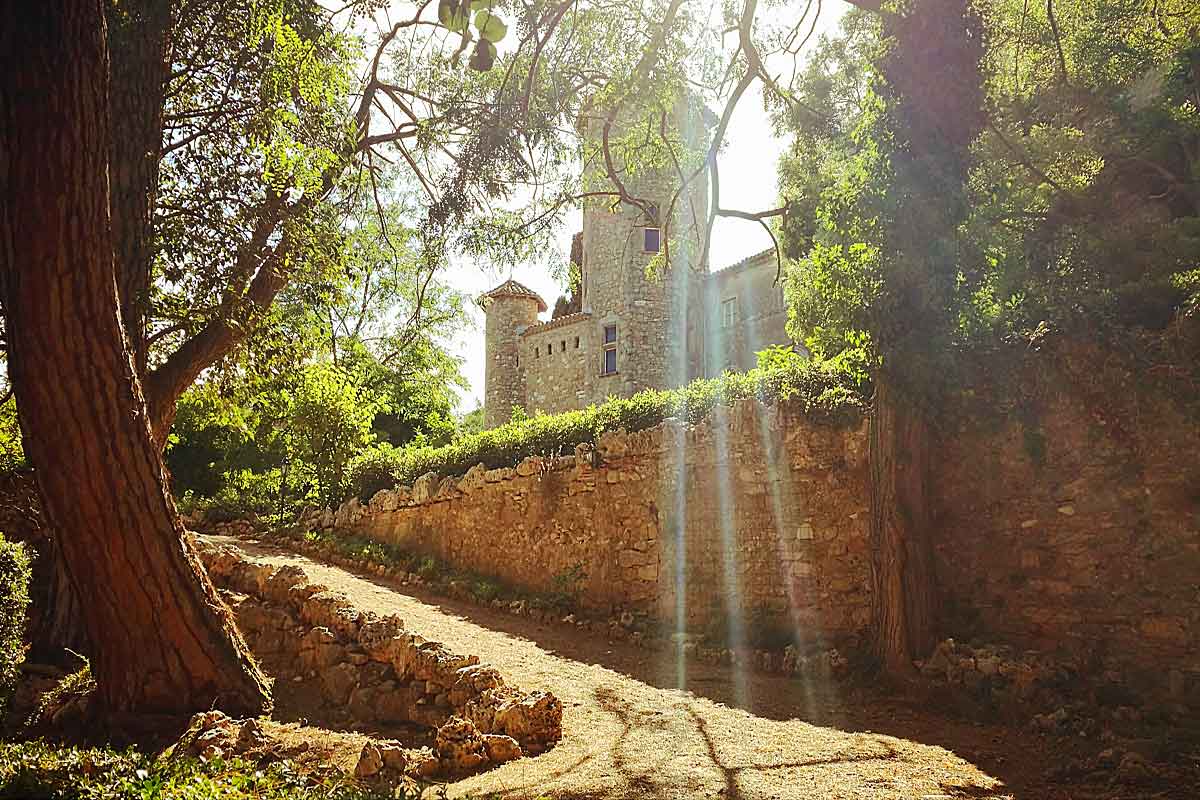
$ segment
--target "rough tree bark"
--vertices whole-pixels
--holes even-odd
[[[913,659],[928,652],[934,646],[936,597],[930,529],[932,523],[927,489],[930,469],[930,435],[924,416],[885,375],[878,376],[869,431],[870,505],[869,541],[871,558],[873,617],[876,629],[876,654],[887,674],[903,679],[914,675]]]
[[[109,4],[110,99],[111,109],[110,204],[118,290],[123,322],[139,375],[144,378],[147,364],[146,309],[154,251],[153,216],[158,187],[160,154],[162,145],[164,92],[170,73],[171,3],[167,0],[125,0],[118,4]]]
[[[187,541],[166,485],[161,456],[152,441],[144,399],[122,327],[114,271],[107,168],[110,155],[107,48],[102,0],[65,0],[51,5],[4,1],[0,31],[0,282],[8,324],[10,371],[20,410],[23,439],[36,473],[46,522],[55,532],[71,584],[80,591],[85,628],[96,647],[91,660],[101,704],[110,711],[181,714],[218,705],[233,713],[260,713],[269,703],[265,681]]]
[[[894,229],[888,232],[893,259],[885,290],[898,310],[872,334],[884,358],[884,368],[878,376],[870,436],[871,509],[870,532],[876,653],[886,673],[904,682],[916,676],[913,659],[925,656],[935,644],[937,596],[931,536],[933,522],[929,496],[931,434],[927,409],[935,402],[940,379],[937,354],[949,348],[955,321],[954,309],[958,263],[957,231],[967,211],[965,192],[970,163],[970,147],[984,126],[982,62],[983,25],[968,0],[900,0],[887,6],[882,30],[893,45],[878,62],[889,128],[896,144],[891,156],[897,188]],[[854,2],[863,8],[880,9],[878,3]]]

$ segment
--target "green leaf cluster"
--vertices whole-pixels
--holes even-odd
[[[0,719],[6,711],[25,659],[25,626],[27,609],[30,601],[29,586],[31,572],[29,551],[23,543],[7,541],[0,533]]]
[[[815,354],[861,374],[892,364],[915,383],[931,387],[950,379],[960,355],[981,342],[1028,337],[1038,330],[1102,323],[1160,328],[1194,302],[1200,238],[1200,6],[1183,1],[1148,4],[1131,0],[1055,0],[1057,32],[1043,5],[1007,0],[985,6],[979,78],[987,96],[918,120],[911,109],[936,109],[959,85],[941,71],[899,88],[887,78],[913,71],[934,44],[890,39],[879,15],[851,11],[837,36],[823,38],[807,62],[791,104],[779,104],[775,122],[794,139],[780,166],[781,192],[793,208],[779,229],[789,261],[786,280],[791,332]],[[936,152],[936,126],[980,114],[979,132],[968,150]],[[917,20],[921,4],[899,3],[896,11]]]
[[[333,770],[328,775],[300,774],[288,760],[264,766],[240,759],[173,757],[156,758],[138,751],[57,746],[39,741],[16,743],[0,743],[0,798],[28,798],[96,800],[302,800],[379,800],[394,797],[391,792],[361,785]]]

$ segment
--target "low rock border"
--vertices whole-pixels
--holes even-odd
[[[235,593],[229,597],[240,627],[257,657],[287,666],[274,676],[278,681],[312,674],[319,678],[323,700],[334,706],[344,706],[354,719],[365,722],[406,722],[434,728],[437,764],[423,766],[422,774],[454,774],[473,771],[527,755],[536,755],[554,746],[562,737],[562,704],[553,694],[507,686],[501,674],[476,656],[453,653],[441,643],[430,641],[406,629],[398,615],[383,617],[355,608],[346,596],[311,581],[302,569],[293,565],[277,566],[252,561],[234,548],[197,539],[197,549],[215,585]],[[364,751],[364,759],[373,764],[372,754]]]

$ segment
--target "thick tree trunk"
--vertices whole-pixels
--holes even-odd
[[[869,443],[871,516],[869,534],[871,560],[876,654],[887,674],[903,679],[915,676],[913,659],[926,655],[935,643],[935,585],[930,531],[931,517],[927,492],[929,469],[929,431],[922,414],[908,402],[884,374],[877,380]]]
[[[153,215],[158,186],[159,163],[163,132],[163,105],[165,88],[170,72],[170,46],[171,4],[166,0],[125,0],[115,5],[110,0],[108,17],[111,66],[110,100],[111,110],[110,204],[118,291],[124,327],[140,378],[144,378],[147,360],[146,310],[154,250]]]
[[[26,451],[36,471],[46,522],[56,532],[65,570],[81,596],[84,624],[94,644],[91,662],[102,704],[109,710],[177,714],[219,706],[233,713],[259,713],[268,703],[265,681],[248,656],[246,646],[186,540],[169,493],[159,452],[152,441],[146,408],[122,327],[114,273],[107,172],[109,153],[108,65],[102,0],[64,0],[50,5],[5,1],[0,30],[0,267],[13,383],[16,390]]]

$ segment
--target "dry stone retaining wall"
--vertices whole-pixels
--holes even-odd
[[[869,598],[866,557],[865,432],[861,425],[816,424],[792,411],[742,401],[715,414],[711,422],[689,428],[674,422],[636,433],[616,432],[602,436],[595,451],[581,445],[572,456],[554,459],[528,458],[514,468],[486,470],[480,465],[459,478],[420,477],[413,486],[378,493],[365,508],[353,499],[324,522],[441,559],[457,568],[492,576],[507,584],[538,592],[577,591],[582,605],[610,613],[631,609],[675,624],[682,617],[689,632],[706,632],[736,605],[746,610],[746,628],[802,629],[812,635],[812,645],[835,644],[855,635],[868,621]]]
[[[238,623],[257,657],[274,666],[274,677],[283,681],[309,673],[318,676],[325,702],[346,709],[358,721],[410,722],[436,729],[436,749],[440,764],[430,771],[462,772],[549,749],[561,738],[562,704],[554,695],[542,691],[527,692],[507,685],[497,669],[479,662],[478,656],[457,654],[406,629],[398,616],[383,617],[356,609],[345,596],[309,582],[303,570],[294,566],[277,567],[246,560],[237,550],[200,541],[201,558],[214,582],[244,596],[232,598]]]
[[[1173,390],[1091,341],[1057,341],[1030,355],[1025,348],[988,361],[939,421],[933,501],[937,518],[934,541],[942,630],[957,640],[1043,654],[1094,680],[1099,696],[1119,705],[1147,698],[1176,714],[1200,706],[1200,427]],[[712,632],[740,606],[744,629],[779,625],[826,647],[861,641],[869,623],[870,594],[865,425],[846,428],[818,422],[791,411],[742,401],[690,429],[672,421],[640,433],[606,435],[594,453],[581,446],[571,458],[526,460],[512,469],[474,469],[459,477],[424,476],[413,486],[379,493],[366,507],[353,500],[324,519],[328,526],[349,529],[530,590],[554,591],[557,577],[582,565],[581,601],[610,612],[628,609],[649,613],[671,626],[683,620],[689,632]]]

